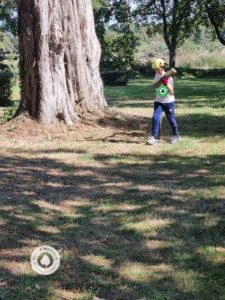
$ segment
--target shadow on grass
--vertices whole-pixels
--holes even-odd
[[[225,90],[223,82],[224,82],[224,78],[208,78],[206,79],[175,79],[175,93],[177,100],[177,105],[180,107],[200,107],[225,108]],[[127,87],[108,87],[105,89],[107,100],[110,106],[122,108],[149,108],[152,104],[155,98],[155,92],[152,87],[153,81],[151,80],[143,79],[138,81],[132,80]]]
[[[202,113],[198,112],[185,113],[185,115],[177,115],[177,119],[181,136],[187,136],[199,138],[220,136],[224,136],[225,120],[224,116],[219,112],[225,105],[225,91],[223,83],[223,79],[215,78],[217,79],[210,78],[206,79],[180,79],[176,81],[177,108],[202,108]],[[100,125],[120,130],[111,136],[101,139],[104,141],[115,143],[121,142],[132,143],[144,143],[148,134],[151,134],[151,115],[149,118],[136,115],[130,115],[126,114],[116,118],[105,118],[99,121]],[[106,94],[109,99],[110,104],[117,107],[142,108],[149,108],[152,102],[148,99],[154,99],[153,91],[148,89],[152,82],[147,80],[140,80],[138,81],[131,81],[127,87],[120,87],[120,89],[106,89]],[[161,133],[170,136],[172,133],[169,125],[165,117],[164,116]],[[210,108],[217,114],[210,114],[203,109]]]
[[[225,116],[223,115],[210,115],[205,113],[199,114],[201,113],[193,113],[191,114],[187,114],[183,116],[178,116],[177,120],[180,128],[181,134],[187,136],[200,138],[203,137],[207,137],[224,136],[225,134]]]
[[[124,114],[119,113],[113,117],[107,116],[103,118],[98,121],[99,125],[110,128],[116,130],[114,133],[109,136],[106,136],[100,139],[96,138],[86,139],[89,140],[99,140],[107,142],[116,143],[122,143],[120,142],[142,144],[146,142],[147,136],[151,134],[152,121],[151,117],[146,117],[138,115],[134,115]],[[177,115],[177,121],[181,137],[182,136],[199,138],[214,137],[212,138],[218,137],[219,138],[225,135],[225,115],[213,115],[204,112],[202,113],[187,113],[184,115]],[[172,136],[172,131],[168,122],[168,121],[163,113],[161,128],[161,134],[169,137]]]
[[[1,157],[0,170],[1,185],[0,190],[1,223],[0,264],[1,299],[7,300],[36,299],[62,299],[55,295],[54,289],[75,293],[79,291],[88,291],[89,295],[85,299],[91,299],[93,294],[106,300],[154,299],[222,299],[225,290],[224,259],[223,253],[216,253],[216,246],[224,250],[225,211],[223,190],[224,184],[224,156],[211,155],[203,158],[174,155],[128,155],[116,153],[112,156],[95,154],[92,158],[91,162],[68,164],[47,157],[35,158],[36,152],[28,151],[34,158],[26,158],[21,155],[10,157]],[[55,274],[44,278],[32,273],[29,266],[29,257],[33,247],[48,244],[61,250],[62,263],[60,269]],[[48,154],[58,153],[58,149],[48,151]],[[62,152],[69,153],[70,149],[61,149]],[[46,151],[39,151],[44,155]]]

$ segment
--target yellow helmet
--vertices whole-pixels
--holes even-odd
[[[157,69],[161,67],[166,67],[167,65],[167,64],[164,60],[159,58],[160,59],[156,59],[152,61],[152,67],[153,69]]]

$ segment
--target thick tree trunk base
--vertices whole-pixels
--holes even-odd
[[[94,21],[91,0],[69,0],[65,1],[59,0],[17,0],[19,16],[19,31],[21,62],[22,82],[21,109],[28,111],[32,118],[36,118],[42,122],[48,124],[63,120],[70,126],[78,117],[79,109],[85,110],[93,112],[107,108],[107,104],[103,94],[103,86],[99,71],[99,64],[101,51],[99,43],[95,33]]]

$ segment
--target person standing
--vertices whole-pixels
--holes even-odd
[[[152,67],[155,71],[155,82],[158,82],[161,78],[161,85],[165,87],[165,89],[161,89],[166,93],[159,95],[158,92],[154,104],[154,110],[152,122],[152,136],[149,137],[147,142],[151,145],[157,144],[159,140],[159,136],[160,122],[162,117],[162,113],[164,112],[171,127],[173,135],[171,142],[173,144],[177,143],[180,139],[179,135],[177,122],[176,120],[174,111],[175,107],[174,82],[172,77],[166,77],[162,78],[163,74],[164,75],[167,64],[164,59],[155,59],[152,63]]]

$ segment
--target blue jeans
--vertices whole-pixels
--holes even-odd
[[[177,122],[176,121],[174,111],[175,106],[175,102],[165,103],[155,102],[154,105],[154,111],[152,123],[152,135],[156,138],[154,139],[158,139],[159,130],[160,126],[160,121],[162,116],[163,110],[169,122],[172,129],[173,135],[177,136],[179,135],[178,130]]]

